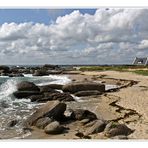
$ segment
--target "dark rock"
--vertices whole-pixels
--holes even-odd
[[[89,135],[102,132],[104,131],[106,125],[104,121],[100,120],[98,120],[92,125],[94,126],[92,126],[86,131],[85,135]]]
[[[10,127],[14,127],[18,122],[18,120],[13,120],[9,122],[7,126]]]
[[[47,71],[46,70],[38,69],[40,70],[35,70],[34,74],[32,75],[35,76],[42,76],[49,75]]]
[[[43,129],[49,124],[52,122],[52,118],[51,120],[49,117],[46,117],[38,119],[36,123],[36,127]]]
[[[73,97],[68,93],[63,93],[58,92],[54,93],[44,93],[44,98],[43,98],[39,100],[36,101],[41,102],[42,102],[54,100],[65,101],[63,102],[68,101],[74,101]]]
[[[24,77],[24,75],[22,74],[10,74],[7,76],[12,77]]]
[[[73,110],[71,116],[72,119],[77,120],[89,119],[89,121],[91,121],[97,119],[97,117],[94,113],[89,111],[90,110],[77,109],[75,110]]]
[[[103,94],[99,91],[95,90],[90,90],[92,91],[79,91],[74,94],[74,95],[79,97],[86,96],[96,95],[100,95]]]
[[[48,84],[50,85],[40,86],[43,87],[54,89],[57,89],[61,90],[63,86],[64,85],[58,84]]]
[[[51,69],[49,70],[59,69],[59,66],[58,65],[54,65],[46,64],[44,65],[40,68],[45,69]]]
[[[2,69],[4,73],[9,73],[10,72],[10,68],[8,66],[0,65],[0,72]]]
[[[108,137],[112,137],[120,135],[125,135],[126,136],[134,132],[132,131],[134,130],[132,130],[126,126],[126,125],[113,122],[111,122],[106,126],[105,131],[105,135]]]
[[[40,92],[36,91],[17,91],[13,93],[14,96],[19,99],[23,98],[27,98],[31,96],[38,95],[40,95]]]
[[[64,92],[68,92],[75,93],[79,91],[96,90],[97,90],[101,92],[104,92],[105,90],[105,85],[104,84],[96,83],[87,82],[89,83],[84,82],[86,83],[76,83],[68,84],[64,85],[62,89]]]
[[[58,123],[60,122],[55,121],[47,125],[44,129],[45,133],[50,134],[59,134],[63,133],[63,132],[65,128]]]
[[[44,105],[40,107],[40,108],[36,110],[36,112],[31,115],[26,121],[26,124],[29,125],[35,125],[37,121],[39,118],[48,117],[52,119],[54,119],[58,121],[59,121],[63,120],[64,116],[64,113],[66,109],[66,104],[62,103],[61,103],[58,101],[50,101],[48,102]]]
[[[43,96],[45,95],[31,95],[29,98],[31,101],[32,102],[40,100],[45,97]]]
[[[47,73],[50,74],[61,74],[63,72],[60,70],[48,70]]]
[[[34,83],[26,81],[23,81],[19,83],[18,82],[17,87],[18,91],[40,91],[40,90]]]
[[[58,92],[56,91],[49,86],[47,85],[44,86],[39,86],[40,92],[44,92],[42,93],[47,92]]]

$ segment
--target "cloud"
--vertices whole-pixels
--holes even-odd
[[[148,35],[148,9],[119,9],[98,9],[94,15],[86,14],[81,14],[78,10],[64,16],[57,17],[56,21],[49,25],[38,23],[34,24],[31,22],[17,24],[12,22],[11,24],[5,23],[0,26],[0,62],[5,64],[40,64],[46,63],[59,64],[96,64],[131,63],[131,62],[135,56],[148,56],[148,39],[147,41]]]

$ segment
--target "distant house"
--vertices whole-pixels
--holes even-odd
[[[136,57],[133,62],[133,65],[148,65],[148,57],[140,58]]]

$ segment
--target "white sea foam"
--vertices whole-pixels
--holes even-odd
[[[47,81],[42,83],[38,84],[39,86],[51,84],[62,84],[63,85],[71,82],[71,78],[70,80],[67,76],[61,75],[63,76],[52,75],[48,75],[50,76],[43,76],[42,79],[45,79],[45,77]]]

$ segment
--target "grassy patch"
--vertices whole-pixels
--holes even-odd
[[[134,73],[145,76],[148,76],[148,70],[137,70],[133,71]]]
[[[111,70],[116,71],[122,71],[123,72],[128,70],[128,67],[124,66],[84,66],[80,68],[80,71],[107,71]]]

